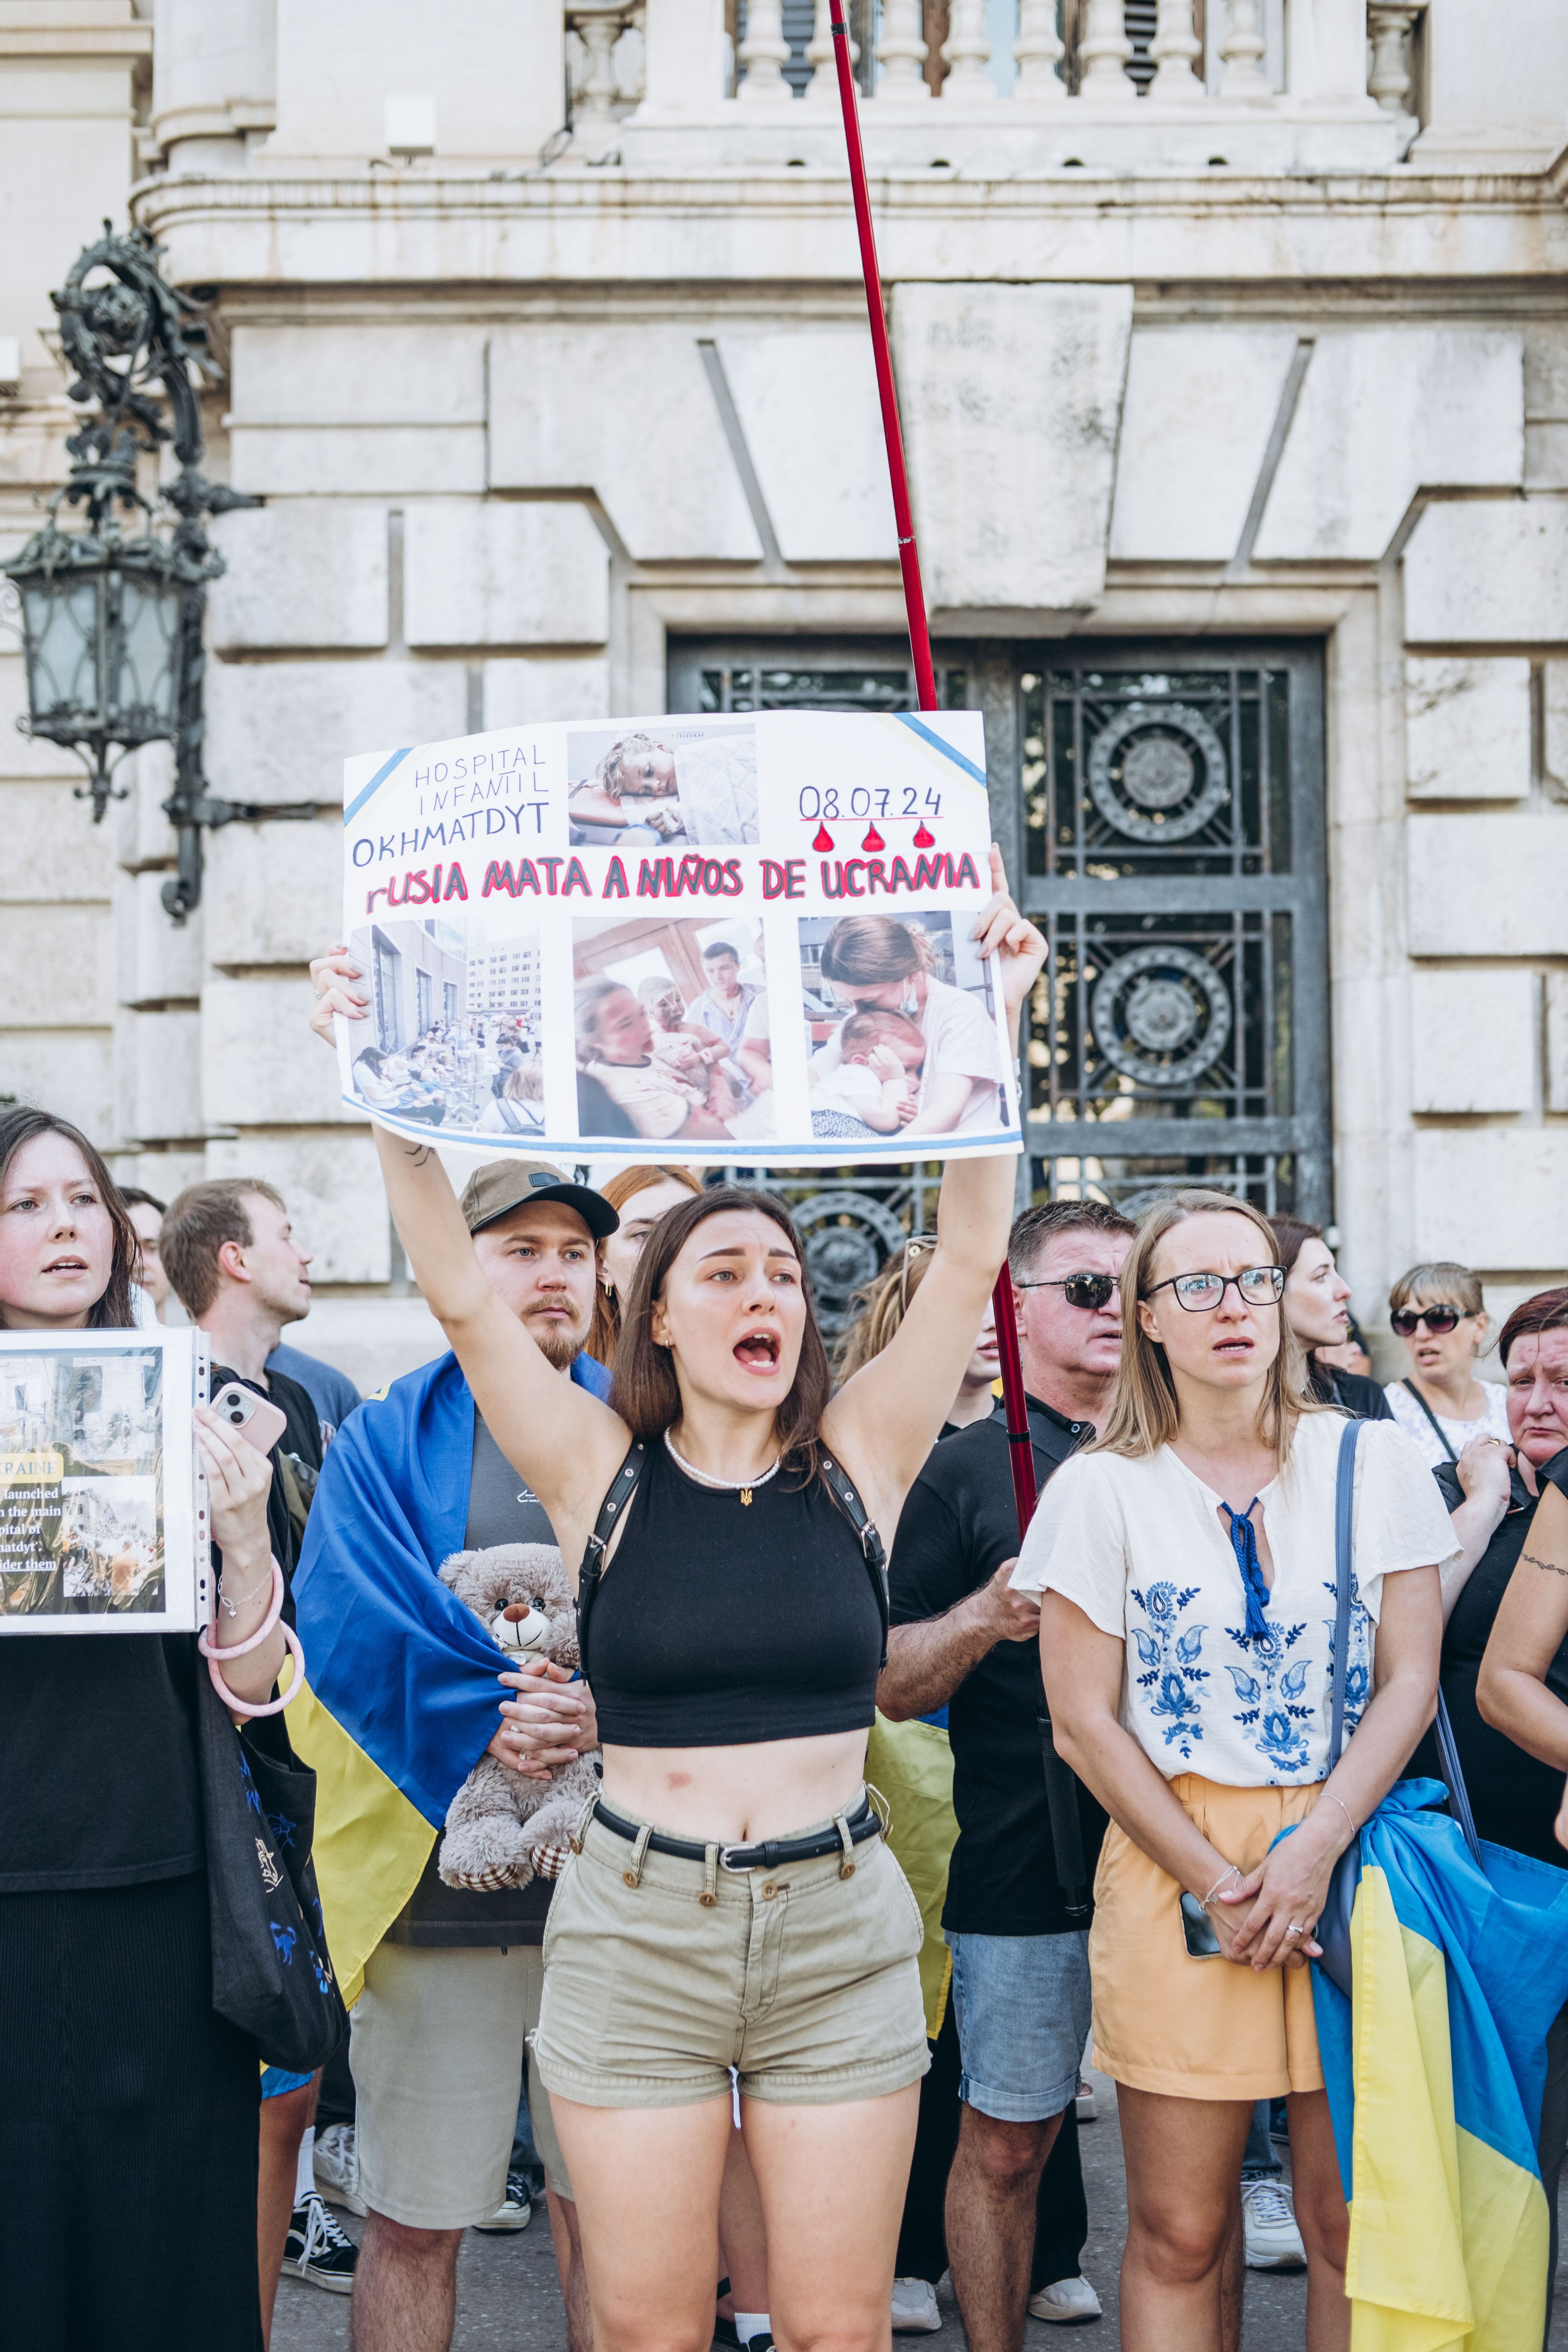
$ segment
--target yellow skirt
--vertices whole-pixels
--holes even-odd
[[[1095,1913],[1089,1937],[1095,2063],[1114,2080],[1138,2090],[1191,2099],[1253,2101],[1324,2088],[1315,2026],[1310,1969],[1255,1970],[1216,1957],[1196,1958],[1186,1951],[1179,1904],[1182,1889],[1112,1822],[1104,1841],[1096,1877]],[[1258,1865],[1281,1828],[1305,1819],[1321,1797],[1320,1786],[1248,1789],[1224,1786],[1189,1773],[1171,1781],[1172,1790],[1198,1828],[1247,1874]]]

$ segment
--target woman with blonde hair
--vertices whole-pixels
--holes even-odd
[[[1489,1326],[1479,1275],[1455,1261],[1437,1261],[1415,1265],[1395,1282],[1389,1294],[1390,1327],[1404,1344],[1411,1369],[1405,1379],[1388,1384],[1385,1392],[1394,1420],[1415,1441],[1430,1468],[1457,1462],[1469,1441],[1481,1435],[1510,1444],[1506,1390],[1501,1384],[1482,1382],[1475,1374],[1476,1360],[1487,1347]]]
[[[1345,1748],[1331,1769],[1335,1498],[1342,1414],[1307,1397],[1300,1349],[1280,1307],[1285,1283],[1269,1225],[1247,1202],[1215,1192],[1189,1191],[1160,1202],[1144,1220],[1121,1275],[1123,1353],[1105,1432],[1052,1478],[1024,1543],[1014,1586],[1041,1595],[1040,1652],[1058,1748],[1112,1816],[1098,1871],[1090,1944],[1096,2061],[1117,2082],[1131,2211],[1120,2302],[1126,2352],[1219,2352],[1222,2265],[1237,2227],[1237,2175],[1256,2100],[1288,2096],[1296,2211],[1309,2262],[1306,2345],[1331,2352],[1350,2343],[1343,2276],[1348,2227],[1306,1970],[1334,1864],[1395,1780],[1435,1710],[1441,1622],[1438,1570],[1456,1555],[1446,1513],[1416,1450],[1387,1422],[1363,1425],[1353,1487],[1353,1593],[1345,1674]]]
[[[597,1244],[598,1284],[586,1353],[612,1370],[620,1328],[622,1301],[629,1290],[642,1248],[661,1215],[703,1188],[700,1180],[689,1168],[639,1163],[618,1171],[596,1190],[621,1214],[617,1232]]]
[[[858,1311],[834,1352],[834,1381],[838,1387],[884,1350],[896,1334],[931,1263],[937,1236],[915,1234],[887,1260],[874,1279],[853,1296]],[[987,1416],[994,1407],[999,1360],[993,1305],[988,1302],[975,1343],[939,1438]]]

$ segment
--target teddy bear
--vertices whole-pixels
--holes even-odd
[[[481,1892],[527,1885],[540,1869],[546,1849],[564,1849],[577,1818],[598,1786],[598,1775],[585,1757],[555,1768],[549,1782],[514,1773],[487,1751],[477,1763],[449,1805],[438,1862],[439,1877],[448,1885]],[[573,1668],[579,1659],[573,1595],[560,1553],[554,1547],[527,1543],[492,1547],[453,1554],[439,1569],[440,1580],[479,1617],[502,1649],[517,1660],[539,1656]]]

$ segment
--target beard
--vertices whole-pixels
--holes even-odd
[[[587,1331],[585,1322],[582,1327],[534,1310],[525,1314],[521,1319],[546,1360],[557,1370],[568,1370],[586,1341]]]

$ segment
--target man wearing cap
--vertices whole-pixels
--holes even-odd
[[[346,1737],[395,1791],[410,1863],[400,1884],[389,1858],[393,1841],[365,1828],[343,1864],[317,1846],[322,1895],[341,1974],[350,1972],[332,1922],[366,1916],[364,1877],[379,1843],[387,1923],[363,1960],[363,1990],[353,2011],[351,2060],[357,2097],[357,2194],[367,2217],[352,2309],[354,2352],[447,2352],[454,2327],[457,2255],[465,2226],[519,2227],[527,2220],[526,2191],[508,2179],[526,2036],[537,2022],[551,1880],[483,1895],[446,1887],[437,1871],[440,1821],[450,1798],[486,1748],[510,1768],[536,1769],[597,1745],[591,1698],[556,1666],[510,1675],[489,1634],[438,1580],[442,1561],[455,1550],[556,1539],[540,1503],[490,1436],[452,1354],[400,1380],[359,1411],[338,1441],[343,1458],[320,1487],[296,1586],[319,1738]],[[459,1203],[489,1283],[563,1376],[605,1395],[610,1375],[584,1351],[595,1299],[595,1241],[616,1229],[616,1213],[603,1197],[540,1160],[508,1159],[479,1169]],[[542,2083],[528,2085],[533,2137],[546,2172],[551,2221],[565,2294],[570,2352],[587,2352],[592,2341],[573,2200]],[[410,1885],[427,1829],[431,1838],[416,1884]]]

